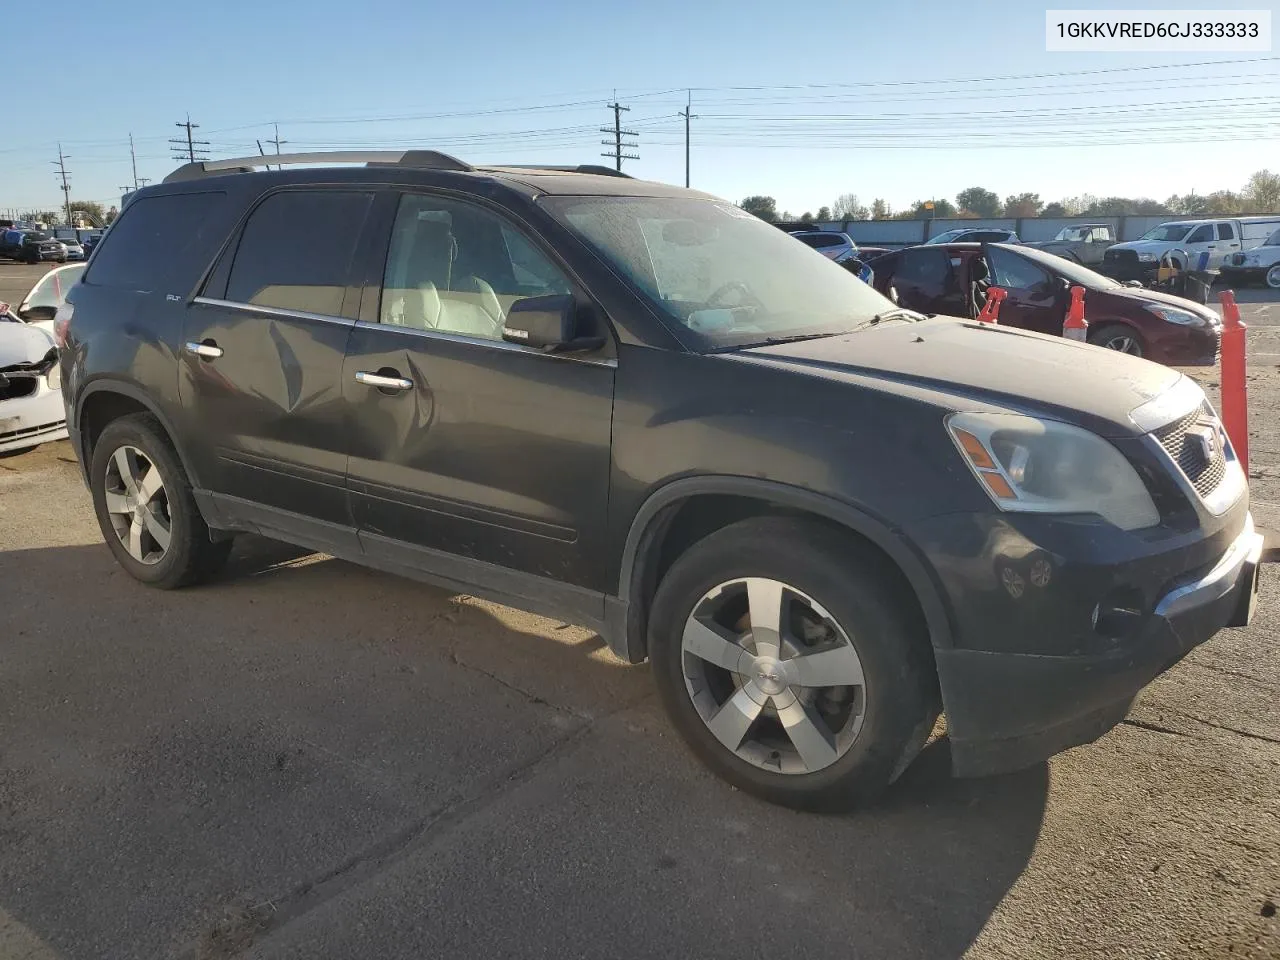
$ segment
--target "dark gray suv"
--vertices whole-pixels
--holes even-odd
[[[131,198],[56,320],[69,425],[107,545],[130,575],[161,588],[192,584],[218,569],[236,532],[248,531],[592,627],[624,661],[649,661],[671,719],[699,757],[732,783],[777,802],[808,808],[844,808],[872,797],[912,762],[945,710],[955,771],[966,776],[1019,767],[1098,736],[1120,720],[1140,687],[1225,625],[1245,624],[1252,609],[1261,542],[1250,519],[1245,478],[1215,414],[1196,383],[1165,367],[1072,341],[901,310],[839,266],[751,215],[711,196],[589,168],[474,167],[432,151],[372,155],[292,156],[270,157],[282,170],[254,173],[262,158],[190,164]]]

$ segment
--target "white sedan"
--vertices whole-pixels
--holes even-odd
[[[64,300],[66,291],[83,274],[84,264],[56,268],[40,279],[15,312],[5,304],[0,304],[0,454],[23,451],[44,443],[68,437],[60,388],[60,376],[53,330],[53,314]]]

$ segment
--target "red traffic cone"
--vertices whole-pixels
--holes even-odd
[[[998,318],[1000,305],[1007,296],[1007,290],[998,286],[993,286],[987,289],[987,297],[981,309],[976,318],[978,322],[998,324]]]
[[[1071,300],[1063,327],[1063,337],[1083,342],[1087,340],[1088,323],[1085,318],[1084,303],[1085,290],[1082,286],[1074,285],[1070,288]]]

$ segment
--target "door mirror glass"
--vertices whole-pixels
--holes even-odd
[[[513,302],[507,313],[501,334],[505,341],[550,351],[578,348],[582,346],[578,340],[576,301],[571,295],[550,295],[524,298]]]

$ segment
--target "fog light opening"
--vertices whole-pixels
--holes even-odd
[[[1122,587],[1112,591],[1094,608],[1091,617],[1093,628],[1099,635],[1112,639],[1124,639],[1135,633],[1146,614],[1144,598],[1137,589],[1130,587]]]

